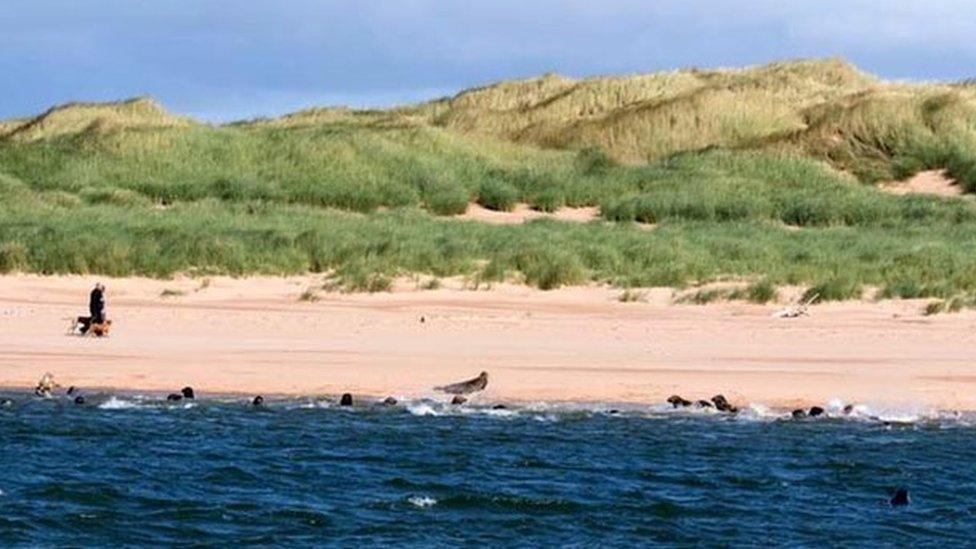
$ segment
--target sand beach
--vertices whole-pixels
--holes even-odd
[[[107,279],[109,316],[116,322],[112,337],[100,339],[65,335],[70,316],[84,313],[92,277],[16,275],[0,278],[0,386],[29,389],[44,372],[51,371],[62,384],[137,392],[166,392],[190,384],[200,393],[313,395],[349,392],[367,396],[431,397],[433,386],[490,372],[491,382],[479,399],[489,401],[564,401],[654,404],[676,393],[692,400],[722,393],[735,403],[788,408],[836,401],[976,411],[976,376],[971,374],[976,338],[976,312],[923,316],[924,300],[831,303],[815,306],[808,317],[778,320],[770,315],[783,304],[756,305],[737,302],[703,305],[674,305],[671,289],[648,290],[642,302],[619,303],[620,290],[600,287],[577,287],[546,292],[516,285],[497,285],[489,290],[467,290],[449,282],[439,290],[421,291],[402,281],[392,293],[352,294],[321,292],[313,303],[299,299],[308,288],[321,286],[320,278]]]

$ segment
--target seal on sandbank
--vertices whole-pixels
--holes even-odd
[[[454,395],[465,395],[481,391],[485,389],[488,383],[488,373],[484,371],[475,378],[465,381],[448,385],[433,388],[435,390]]]
[[[724,412],[733,413],[738,413],[738,408],[731,405],[728,401],[723,395],[719,394],[711,398],[712,402],[717,410]]]
[[[685,407],[691,406],[692,402],[685,399],[678,395],[671,395],[667,400],[674,408]]]

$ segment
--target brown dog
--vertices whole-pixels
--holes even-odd
[[[108,336],[112,325],[112,320],[106,320],[102,323],[95,323],[91,324],[89,332],[90,333],[97,337],[103,337]]]
[[[84,336],[93,334],[98,337],[108,336],[111,328],[112,320],[106,320],[102,323],[93,323],[90,317],[79,316],[75,318],[69,329],[69,333],[76,333]]]

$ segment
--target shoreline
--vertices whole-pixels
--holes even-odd
[[[672,305],[672,289],[647,289],[644,302],[622,303],[616,300],[622,290],[591,286],[545,291],[501,283],[490,290],[463,290],[461,281],[447,281],[443,289],[420,291],[402,280],[391,294],[321,293],[315,303],[298,300],[303,291],[322,282],[317,276],[154,280],[133,278],[17,275],[0,278],[0,387],[29,391],[44,372],[51,371],[60,385],[128,393],[169,393],[189,384],[201,395],[311,397],[351,393],[362,398],[445,398],[432,387],[473,377],[485,369],[491,377],[487,390],[472,402],[631,405],[660,405],[673,393],[693,401],[723,394],[740,408],[754,403],[778,410],[824,405],[831,401],[925,408],[946,411],[976,411],[976,375],[969,366],[976,360],[976,312],[927,317],[920,313],[926,300],[830,303],[816,306],[808,318],[771,319],[782,304],[756,305],[740,302]],[[69,316],[85,313],[88,291],[97,278],[108,285],[108,313],[115,321],[112,338],[100,339],[64,336]]]

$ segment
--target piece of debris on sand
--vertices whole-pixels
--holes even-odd
[[[815,294],[804,301],[801,299],[796,302],[772,314],[773,318],[794,318],[802,316],[807,316],[809,313],[809,307],[815,303],[820,298],[819,294]]]

